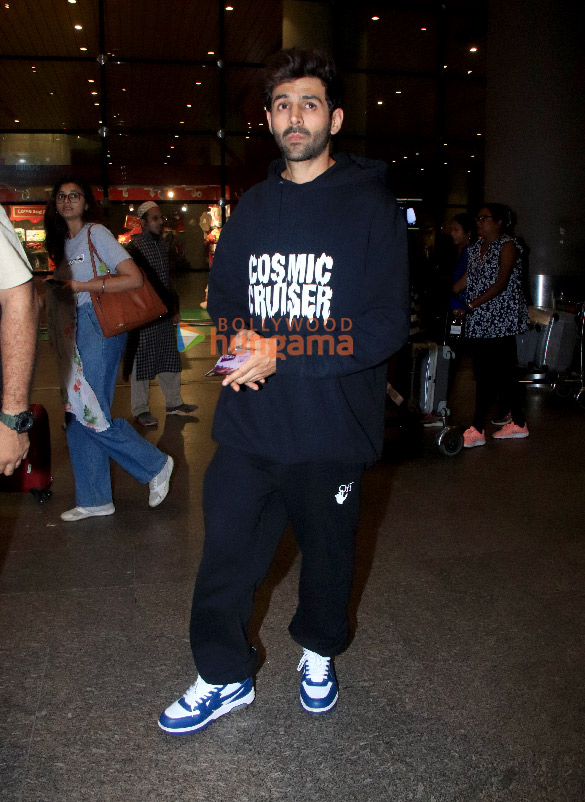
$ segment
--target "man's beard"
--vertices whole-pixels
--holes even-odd
[[[284,131],[282,136],[274,132],[275,140],[285,159],[294,162],[299,162],[314,159],[321,155],[328,147],[331,135],[330,126],[328,125],[312,134],[306,129],[299,126],[291,126]],[[298,143],[294,145],[287,144],[285,137],[292,133],[300,133],[310,138],[304,144]]]

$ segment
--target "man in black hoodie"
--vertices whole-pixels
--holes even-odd
[[[338,689],[332,658],[342,650],[348,635],[347,609],[353,574],[354,538],[358,520],[360,483],[364,469],[380,456],[383,434],[386,360],[407,341],[409,320],[408,276],[405,221],[386,185],[386,166],[380,162],[330,152],[330,139],[344,122],[334,64],[320,52],[293,50],[279,52],[266,70],[265,101],[269,126],[284,156],[272,165],[268,179],[246,192],[223,230],[210,276],[208,310],[217,327],[216,341],[248,357],[242,366],[224,378],[212,434],[219,445],[204,479],[205,544],[194,593],[190,633],[198,680],[158,719],[161,729],[178,735],[203,729],[224,713],[253,702],[257,652],[247,639],[254,594],[267,573],[287,521],[292,524],[301,554],[298,606],[288,630],[302,649],[300,703],[311,714],[327,713],[337,703]]]

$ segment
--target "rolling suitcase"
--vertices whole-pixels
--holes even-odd
[[[435,413],[440,414],[447,406],[450,374],[455,356],[453,350],[447,345],[438,345],[433,342],[416,342],[411,344],[412,352],[411,385],[411,403],[415,404],[423,415]]]
[[[31,404],[30,409],[34,417],[34,423],[29,433],[30,447],[26,458],[12,476],[0,475],[0,492],[31,492],[38,502],[42,502],[51,496],[51,450],[49,421],[46,409],[42,405]]]

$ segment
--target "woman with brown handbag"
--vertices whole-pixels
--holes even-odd
[[[114,513],[109,460],[113,459],[140,482],[149,484],[149,506],[158,506],[168,493],[174,461],[145,439],[123,418],[111,418],[110,410],[120,363],[126,343],[126,333],[104,338],[93,307],[90,292],[119,293],[142,286],[142,275],[138,267],[107,229],[98,223],[99,209],[90,187],[80,180],[66,178],[56,184],[45,212],[46,248],[55,265],[53,280],[49,284],[49,323],[53,345],[56,351],[66,412],[66,434],[75,480],[77,506],[61,514],[63,521],[75,521],[94,516],[106,516]],[[91,246],[100,254],[101,260],[95,277],[91,257]]]

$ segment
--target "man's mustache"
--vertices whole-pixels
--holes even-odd
[[[305,135],[310,136],[310,131],[299,126],[291,126],[285,130],[282,136],[285,137],[290,134],[295,133],[299,133]]]

